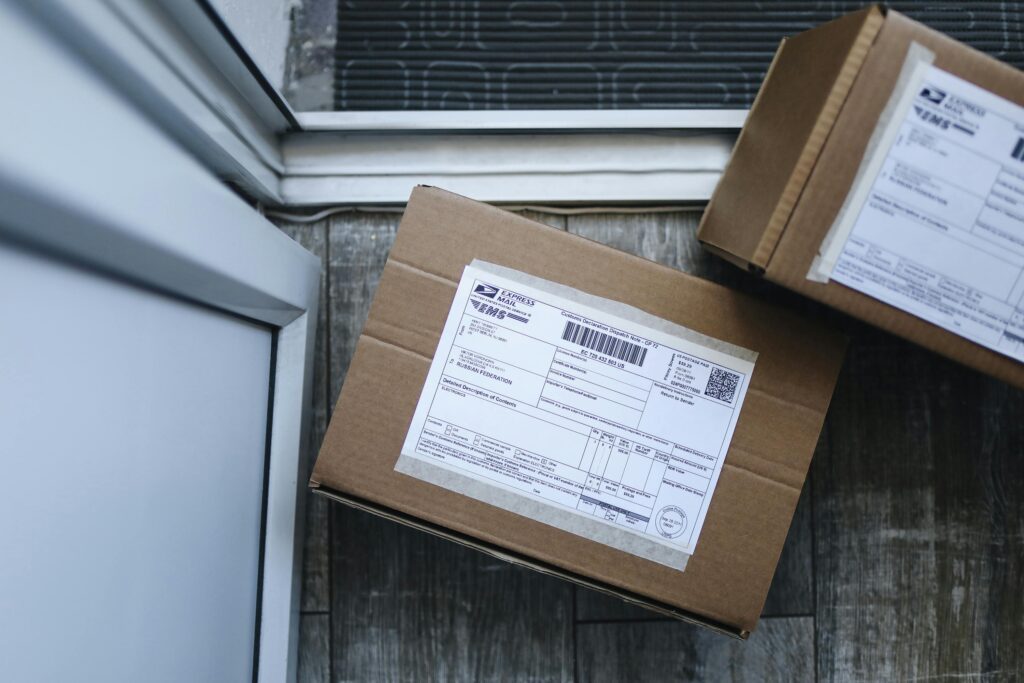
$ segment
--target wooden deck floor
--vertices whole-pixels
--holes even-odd
[[[750,277],[701,250],[694,236],[698,213],[536,216],[541,221],[835,322],[852,337],[848,355],[759,629],[746,644],[671,620],[316,497],[309,498],[300,641],[300,680],[304,682],[496,680],[550,681],[731,680],[936,680],[1017,680],[1024,675],[1024,393]],[[318,448],[400,218],[396,214],[341,214],[318,223],[281,227],[323,260],[325,275],[317,350],[313,446]]]

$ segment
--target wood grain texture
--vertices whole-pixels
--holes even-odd
[[[623,681],[778,681],[793,682],[814,680],[814,625],[811,617],[765,618],[745,643],[686,623],[674,621],[657,621],[579,624],[577,638],[578,681],[589,683],[619,683]]]
[[[685,212],[605,214],[588,214],[572,215],[568,217],[567,228],[572,233],[606,244],[622,251],[664,264],[697,276],[721,282],[741,281],[742,272],[702,249],[696,238],[696,231],[701,215],[699,211]]]
[[[341,681],[392,680],[507,680],[562,681],[572,677],[572,590],[568,584],[522,569],[443,540],[340,505],[331,506],[333,599],[331,607],[333,680]],[[398,225],[397,214],[352,214],[334,218],[329,235],[329,268],[332,402],[336,399]]]
[[[336,586],[333,610],[333,668],[335,681],[459,681],[463,680],[564,681],[572,679],[571,585],[398,524],[338,505],[334,507],[333,563]]]
[[[330,341],[328,403],[332,411],[338,397],[358,338],[367,317],[372,300],[401,218],[399,213],[357,213],[337,214],[330,219],[327,274],[329,301]]]
[[[864,326],[857,332],[829,413],[828,446],[814,461],[818,668],[823,680],[1014,680],[1024,677],[1024,512],[1024,393],[887,335]]]
[[[299,644],[297,668],[297,683],[327,683],[331,680],[330,669],[330,615],[326,613],[305,613],[300,615],[299,634]]]
[[[814,605],[813,549],[812,483],[808,480],[804,486],[793,518],[765,604],[762,610],[762,616],[807,616],[813,614]]]
[[[1024,677],[1024,507],[1024,393],[782,292],[701,251],[693,236],[696,214],[559,215],[526,213],[529,217],[831,320],[840,320],[852,337],[850,354],[765,607],[765,615],[815,615],[766,618],[747,644],[735,642],[580,588],[573,604],[570,585],[517,568],[460,547],[317,498],[309,515],[303,604],[304,614],[300,634],[301,680],[569,680],[576,670],[577,680],[811,680],[816,663],[821,680],[1012,680]],[[314,406],[316,441],[339,389],[400,217],[396,214],[343,214],[319,225],[282,227],[326,261],[327,275],[316,371],[324,421]]]
[[[563,215],[549,213],[545,213],[532,210],[524,210],[519,212],[519,214],[529,219],[555,228],[561,230],[566,230],[567,222],[567,217]]]

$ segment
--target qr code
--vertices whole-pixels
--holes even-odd
[[[732,401],[738,385],[740,377],[738,374],[718,368],[712,368],[708,382],[704,392],[705,395],[728,403]]]

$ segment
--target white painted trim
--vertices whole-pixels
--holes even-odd
[[[365,112],[310,112],[295,114],[304,130],[289,130],[290,109],[279,106],[199,3],[170,0],[38,0],[25,6],[122,95],[215,173],[262,203],[273,206],[335,204],[400,204],[416,183],[435,184],[485,201],[546,204],[703,202],[709,198],[737,131],[745,120],[746,110],[581,110]]]
[[[260,634],[259,681],[295,680],[299,585],[301,574],[302,503],[308,469],[303,454],[311,393],[312,356],[319,280],[319,261],[267,222],[123,99],[106,81],[88,68],[23,6],[0,2],[0,23],[5,29],[0,46],[0,76],[7,98],[0,112],[0,128],[17,132],[0,145],[0,204],[3,208],[2,235],[92,267],[221,310],[233,312],[277,328],[266,534]]]
[[[301,5],[300,0],[201,0],[220,18],[220,23],[230,31],[236,42],[251,58],[252,66],[260,71],[266,83],[279,90],[284,88],[286,76],[286,64],[292,29],[292,15],[296,7]],[[198,2],[177,4],[197,6]]]
[[[271,75],[264,71],[259,58],[249,53],[244,41],[224,14],[208,0],[144,0],[160,5],[170,18],[188,34],[200,52],[226,76],[228,80],[242,95],[268,127],[279,132],[296,125],[295,113],[277,85],[284,74]],[[109,2],[115,1],[123,6],[140,4],[140,0],[105,0]],[[285,2],[279,2],[281,14],[286,14]],[[281,61],[283,66],[286,48],[282,47]],[[233,45],[225,38],[224,31],[230,35]],[[215,16],[219,26],[210,17],[210,12]]]
[[[105,78],[108,84],[162,127],[165,131],[220,176],[265,203],[279,203],[279,175],[282,170],[277,135],[289,127],[286,115],[276,108],[200,9],[192,2],[175,2],[168,0],[35,0],[24,5],[71,50]]]
[[[679,130],[727,130],[738,131],[744,124],[748,111],[744,109],[642,109],[638,110],[540,110],[415,111],[301,112],[296,114],[302,130],[309,132],[318,131],[533,131],[674,129]]]
[[[284,138],[282,152],[286,170],[281,187],[283,201],[290,206],[342,204],[399,204],[405,202],[416,184],[434,185],[484,201],[500,203],[554,204],[559,203],[648,203],[671,204],[707,201],[725,168],[736,136],[731,133],[656,132],[435,134],[365,133],[302,133]]]
[[[744,110],[605,110],[591,111],[351,112],[298,114],[305,131],[284,136],[282,143],[283,173],[280,192],[285,205],[302,206],[338,204],[401,204],[416,184],[435,185],[482,201],[505,203],[575,204],[590,203],[692,203],[708,201],[727,163],[738,130],[748,113]]]
[[[280,110],[207,14],[196,3],[167,0],[39,0],[26,6],[104,79],[209,168],[262,203],[275,206],[334,204],[401,204],[415,184],[435,184],[485,201],[525,203],[670,203],[707,201],[722,170],[736,132],[746,118],[746,110],[577,110],[384,112],[313,112],[296,114],[303,131],[288,131],[289,109]]]

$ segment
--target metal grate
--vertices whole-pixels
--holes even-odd
[[[743,108],[750,105],[780,39],[861,7],[864,3],[847,0],[718,0],[714,2],[639,0],[339,0],[335,72],[335,108],[341,110],[712,108]],[[905,0],[889,6],[1019,68],[1024,67],[1024,1]]]

